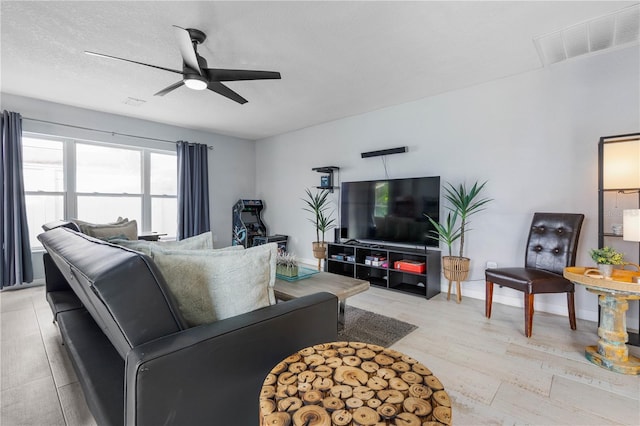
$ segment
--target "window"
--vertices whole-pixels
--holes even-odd
[[[76,180],[77,202],[77,218],[91,222],[100,223],[113,222],[118,216],[125,217],[131,220],[136,220],[140,225],[142,218],[142,150],[125,149],[80,143],[76,143]]]
[[[177,228],[177,160],[175,155],[162,154],[158,153],[150,153],[150,187],[151,209],[151,229],[156,230],[156,229],[163,230],[171,229],[174,231],[170,235],[175,236]]]
[[[63,218],[65,201],[63,163],[63,143],[58,141],[45,140],[30,138],[23,138],[23,170],[26,208],[31,247],[41,246],[36,237],[40,232],[42,224]]]
[[[23,140],[23,161],[27,215],[32,247],[41,247],[36,237],[44,223],[64,218],[77,218],[91,222],[102,223],[114,222],[119,216],[137,220],[139,232],[153,231],[165,234],[169,237],[175,237],[177,229],[177,159],[174,153],[147,149],[96,144],[69,140],[60,140],[24,135]]]

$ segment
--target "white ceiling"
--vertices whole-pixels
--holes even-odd
[[[328,2],[106,1],[33,2],[1,0],[1,91],[7,93],[250,139],[258,139],[342,118],[541,68],[533,38],[638,3],[603,1],[567,2]],[[235,68],[280,71],[283,80],[231,82],[227,85],[250,101],[243,106],[209,91],[196,92],[183,87],[163,97],[153,97],[157,91],[179,80],[179,75],[142,66],[85,55],[82,51],[89,50],[180,70],[182,61],[171,25],[200,29],[209,36],[199,50],[212,68]],[[147,101],[138,107],[123,103],[129,97]]]

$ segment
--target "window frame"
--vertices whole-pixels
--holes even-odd
[[[63,196],[63,217],[68,219],[77,217],[78,207],[78,198],[94,196],[102,197],[139,198],[141,206],[139,228],[139,233],[146,233],[151,232],[152,214],[152,199],[157,198],[177,199],[177,184],[175,195],[167,194],[151,194],[151,153],[176,156],[176,173],[177,171],[177,154],[175,150],[120,144],[99,142],[73,138],[68,138],[23,131],[23,138],[61,142],[63,147],[63,191],[47,191],[43,190],[31,191],[25,190],[25,196],[40,196],[44,195],[57,196]],[[78,144],[93,145],[109,148],[130,150],[140,152],[141,193],[86,192],[78,192],[76,183],[77,177],[77,160],[76,149]],[[173,235],[169,234],[169,238],[177,235],[177,224]],[[32,249],[41,250],[42,246],[33,246]],[[30,230],[30,232],[37,232],[37,230]]]

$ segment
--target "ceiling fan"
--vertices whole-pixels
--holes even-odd
[[[144,63],[136,61],[98,53],[86,51],[85,54],[138,64],[183,75],[182,80],[167,87],[154,94],[154,96],[163,96],[184,85],[194,90],[201,90],[208,89],[241,104],[249,102],[221,82],[226,81],[257,80],[264,79],[281,79],[280,72],[265,71],[207,68],[207,61],[197,53],[197,45],[204,43],[207,34],[199,30],[190,28],[185,29],[174,25],[174,30],[179,46],[183,62],[183,67],[182,71]]]

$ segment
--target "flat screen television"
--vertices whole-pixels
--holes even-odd
[[[425,214],[439,222],[440,176],[411,178],[347,182],[341,184],[341,238],[360,241],[370,241],[411,245],[422,245],[438,247],[438,241],[427,237],[434,228],[425,216]]]

